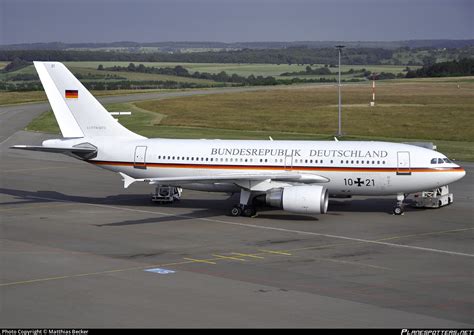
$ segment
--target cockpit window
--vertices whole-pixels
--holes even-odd
[[[431,158],[431,164],[437,164],[437,158],[433,158],[432,160]]]
[[[451,163],[451,161],[447,158],[445,158],[443,159],[445,163]]]
[[[440,164],[444,163],[443,159],[442,158],[438,158],[438,164]]]

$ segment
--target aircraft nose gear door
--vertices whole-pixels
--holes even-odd
[[[135,150],[134,163],[134,168],[145,169],[146,169],[146,153],[147,147],[145,146],[137,146]]]
[[[408,152],[398,152],[397,155],[397,175],[411,175],[410,160],[410,153]]]

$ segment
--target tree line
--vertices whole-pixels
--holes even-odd
[[[230,75],[223,71],[216,74],[204,72],[197,72],[191,73],[185,68],[181,66],[169,67],[147,67],[142,64],[136,65],[134,63],[130,63],[127,67],[117,66],[104,68],[101,63],[96,70],[116,71],[123,72],[134,72],[154,74],[168,75],[191,78],[210,80],[217,82],[234,83],[244,85],[277,85],[278,81],[272,76],[266,76],[268,77],[250,75],[246,77],[235,74]]]
[[[415,70],[409,70],[406,75],[406,78],[427,77],[441,77],[464,76],[474,76],[474,58],[464,58],[460,60],[449,61],[437,63],[427,66],[423,66],[422,68]]]
[[[279,49],[246,49],[231,51],[183,53],[138,53],[107,51],[61,50],[0,50],[0,60],[11,61],[17,58],[27,61],[41,60],[46,61],[123,61],[146,62],[178,62],[201,63],[255,63],[278,64],[335,64],[338,54],[334,48],[327,48],[315,49],[303,47],[291,47]],[[349,48],[344,50],[341,61],[346,64],[362,65],[369,64],[380,64],[384,61],[391,59],[394,51],[380,48]]]

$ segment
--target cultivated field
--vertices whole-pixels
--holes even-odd
[[[121,122],[132,130],[149,137],[208,138],[254,138],[263,139],[271,136],[275,139],[331,139],[337,129],[337,89],[334,85],[315,86],[299,86],[265,91],[199,96],[142,102],[110,106],[112,110],[123,110],[133,109],[133,116],[121,118]],[[377,107],[368,107],[371,96],[371,85],[353,85],[343,87],[343,130],[347,139],[377,139],[398,141],[419,140],[433,141],[441,151],[458,160],[474,160],[474,130],[472,126],[474,119],[474,83],[464,78],[458,82],[435,80],[392,82],[379,83],[377,89]],[[51,113],[31,123],[28,129],[42,131],[58,131]]]
[[[192,72],[200,71],[199,72],[217,73],[224,71],[230,74],[237,74],[243,76],[255,75],[279,77],[281,73],[290,72],[295,72],[304,71],[307,65],[302,65],[294,64],[290,65],[286,64],[237,64],[231,63],[227,64],[217,63],[183,63],[161,62],[135,62],[136,65],[141,64],[151,67],[173,67],[178,65],[182,66]],[[407,66],[383,65],[341,65],[341,71],[347,71],[350,69],[358,70],[364,68],[373,72],[387,72],[396,74],[402,72]],[[129,62],[102,62],[64,62],[69,67],[79,67],[92,69],[96,69],[101,63],[104,67],[119,66],[128,66]],[[314,64],[313,68],[324,66],[323,64]],[[332,72],[337,73],[337,68],[329,68]],[[303,78],[307,78],[310,76],[297,76]],[[291,76],[285,78],[292,78]],[[320,76],[315,76],[319,78]]]
[[[107,76],[105,75],[115,76],[113,75],[123,78],[118,80],[122,80],[143,81],[147,80],[152,81],[167,81],[184,82],[201,84],[211,86],[217,84],[216,82],[209,80],[191,78],[174,76],[157,74],[153,74],[133,72],[103,71],[97,70],[97,66],[93,68],[83,66],[82,63],[90,63],[88,62],[76,62],[73,64],[69,64],[65,63],[69,70],[74,73],[84,75],[82,76],[92,75]],[[36,71],[33,65],[31,65],[16,71],[2,74],[0,72],[0,80],[7,80],[13,76],[20,74],[36,74]],[[130,63],[126,63],[126,66]]]

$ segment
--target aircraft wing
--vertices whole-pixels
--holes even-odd
[[[304,183],[324,183],[330,180],[326,178],[315,174],[305,173],[286,172],[254,174],[241,173],[237,174],[224,174],[204,176],[166,177],[168,178],[151,178],[135,179],[121,172],[118,173],[123,177],[124,184],[124,188],[128,188],[133,183],[139,181],[144,182],[148,182],[151,184],[174,184],[176,185],[190,183],[209,183],[230,182],[253,181],[262,181],[266,180],[281,181]]]

